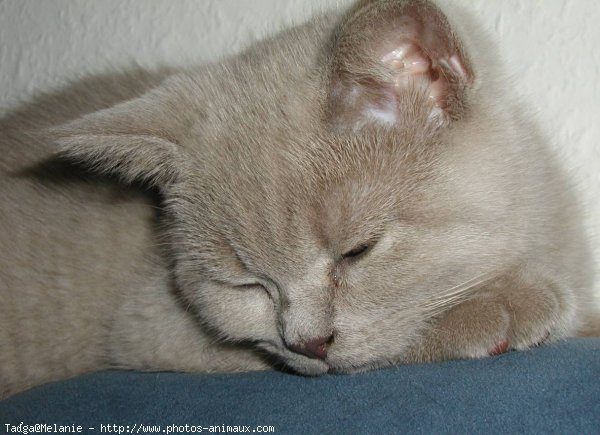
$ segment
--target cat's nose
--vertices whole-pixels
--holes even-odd
[[[314,358],[324,360],[326,359],[329,345],[333,342],[333,334],[327,337],[318,337],[300,342],[300,343],[289,346],[291,347],[289,348],[295,352],[300,353],[311,358]]]

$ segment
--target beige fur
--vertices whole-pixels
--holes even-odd
[[[520,349],[574,335],[598,314],[588,312],[591,284],[585,242],[579,230],[578,213],[562,173],[524,111],[505,97],[501,71],[483,34],[458,11],[449,11],[454,31],[436,6],[421,0],[362,0],[345,14],[330,13],[269,39],[224,62],[185,71],[138,72],[91,78],[54,95],[44,96],[1,121],[0,200],[0,397],[38,384],[111,367],[145,370],[218,371],[259,370],[282,364],[304,374],[354,371],[406,362],[485,356],[507,348]]]

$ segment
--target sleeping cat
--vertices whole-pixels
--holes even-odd
[[[353,372],[395,364],[456,358],[479,358],[513,349],[523,349],[577,334],[598,314],[590,312],[590,271],[576,207],[559,169],[524,112],[505,97],[500,72],[484,40],[458,11],[450,21],[434,3],[418,0],[359,0],[348,12],[326,14],[265,41],[224,62],[183,71],[134,72],[92,78],[30,104],[1,122],[0,309],[0,397],[43,383],[107,368],[211,372],[259,370],[277,366],[307,375]]]

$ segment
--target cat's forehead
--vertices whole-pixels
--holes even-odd
[[[306,138],[303,144],[292,145],[286,152],[292,165],[297,163],[303,171],[313,173],[325,186],[351,185],[355,188],[361,185],[363,189],[374,189],[405,180],[415,172],[423,172],[437,157],[437,145],[442,139],[437,135],[433,135],[427,130],[406,127],[390,129],[384,128],[363,129],[355,132],[341,133],[329,130]]]

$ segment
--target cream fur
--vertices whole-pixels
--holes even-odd
[[[525,349],[540,342],[572,336],[598,317],[588,311],[591,283],[587,250],[567,181],[539,133],[502,85],[502,72],[484,35],[459,11],[446,11],[452,26],[432,3],[415,0],[361,0],[348,12],[320,16],[261,43],[224,62],[183,71],[133,72],[90,78],[53,95],[43,96],[1,121],[0,200],[0,396],[5,396],[38,384],[111,367],[144,370],[217,371],[259,370],[282,364],[306,375],[356,371],[405,362],[486,356],[506,340],[510,348]],[[327,349],[327,358],[311,358],[298,351],[318,338]],[[410,39],[410,58],[421,62],[415,70],[402,69],[402,52],[393,50]]]

